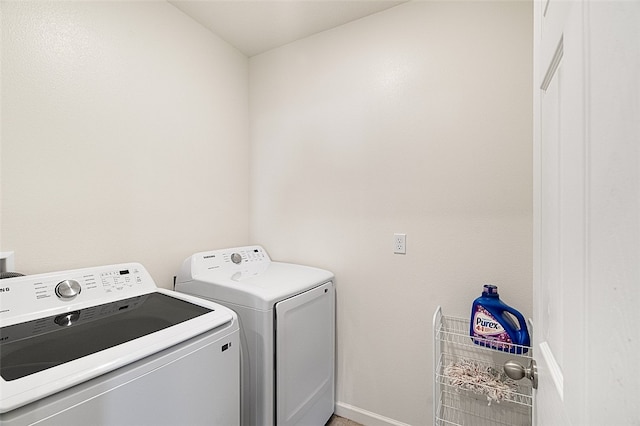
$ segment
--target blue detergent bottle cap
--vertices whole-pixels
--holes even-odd
[[[489,284],[485,284],[483,290],[483,296],[495,297],[499,297],[498,291],[498,287],[494,285]]]

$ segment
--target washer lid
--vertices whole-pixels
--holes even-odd
[[[238,270],[218,269],[213,270],[193,276],[179,276],[176,285],[176,290],[224,303],[226,302],[261,310],[270,310],[277,302],[308,290],[333,279],[333,274],[328,271],[312,267],[294,264],[277,262],[270,262],[257,274],[255,270],[243,271]]]
[[[3,321],[0,331],[0,414],[9,411],[153,354],[215,328],[237,326],[236,315],[230,310],[215,303],[164,289],[157,289],[141,294],[136,291],[134,296],[110,301],[106,303],[97,303],[95,299],[65,303],[53,310],[47,309],[38,316],[37,312],[28,314],[19,308],[21,321]],[[40,286],[43,275],[10,279],[5,288],[15,296],[24,290],[24,294],[30,294],[33,286]],[[147,273],[137,264],[143,277]]]

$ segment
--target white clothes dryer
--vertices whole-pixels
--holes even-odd
[[[324,425],[334,412],[335,316],[335,293],[332,273],[318,268],[272,261],[264,249],[258,245],[197,253],[185,260],[176,279],[175,290],[208,299],[229,307],[237,313],[240,321],[242,390],[241,395],[241,423],[246,426]]]
[[[157,287],[144,267],[137,262],[3,279],[0,283],[0,426],[53,425],[157,426],[162,425],[238,425],[240,421],[240,373],[239,326],[237,316],[232,310],[213,302]]]

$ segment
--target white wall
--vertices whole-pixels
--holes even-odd
[[[26,274],[125,261],[139,261],[148,268],[158,284],[168,288],[183,259],[196,251],[248,243],[248,59],[166,2],[1,2],[2,13],[1,250],[16,251],[16,269]]]
[[[271,51],[250,59],[251,157],[251,240],[264,245],[274,259],[314,265],[332,270],[337,276],[338,328],[337,398],[340,412],[374,425],[379,420],[421,425],[432,423],[432,344],[431,319],[436,305],[442,305],[448,315],[468,316],[472,300],[480,294],[484,282],[496,283],[504,300],[530,316],[532,267],[532,94],[532,8],[529,2],[412,2]],[[392,254],[393,232],[407,232],[407,255]]]

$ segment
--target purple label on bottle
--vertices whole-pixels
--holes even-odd
[[[498,349],[504,349],[509,347],[512,342],[511,337],[501,324],[497,321],[493,315],[481,306],[477,305],[472,321],[473,333],[473,337],[479,337],[492,342],[487,342],[487,346]]]

